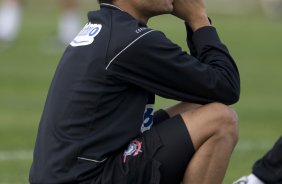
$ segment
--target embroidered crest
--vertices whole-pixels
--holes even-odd
[[[131,142],[128,147],[126,151],[124,152],[123,157],[123,162],[125,163],[128,156],[136,156],[143,151],[141,150],[142,146],[142,142],[136,139],[132,141]]]

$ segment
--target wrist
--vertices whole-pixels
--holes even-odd
[[[194,32],[202,27],[209,26],[211,26],[211,24],[206,14],[205,15],[197,16],[193,16],[193,18],[184,20],[190,25],[190,26],[193,32]]]

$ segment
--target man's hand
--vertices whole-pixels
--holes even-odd
[[[181,19],[182,19],[188,23],[191,27],[193,31],[195,31],[200,28],[206,26],[210,26],[210,21],[209,23],[208,17],[206,11],[205,4],[204,0],[174,0],[173,6],[174,4],[174,9],[172,14]]]

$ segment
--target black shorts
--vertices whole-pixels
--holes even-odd
[[[178,184],[182,181],[185,170],[195,151],[189,134],[181,116],[180,115],[170,118],[164,110],[159,110],[154,115],[154,125],[150,130],[145,132],[135,139],[131,141],[127,149],[108,160],[105,165],[103,171],[100,176],[95,179],[92,183],[95,184]]]

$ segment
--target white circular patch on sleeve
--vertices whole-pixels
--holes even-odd
[[[85,25],[85,26],[78,34],[70,44],[71,46],[75,47],[80,46],[84,46],[92,44],[94,42],[94,38],[98,35],[102,28],[102,25],[100,24],[95,24],[89,23]]]

